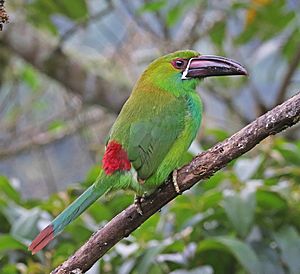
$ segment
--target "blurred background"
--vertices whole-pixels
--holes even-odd
[[[178,49],[194,49],[202,53],[222,55],[239,61],[248,69],[249,77],[223,77],[206,79],[198,90],[204,102],[205,112],[201,131],[191,148],[191,154],[197,154],[229,136],[259,116],[299,91],[300,81],[300,2],[296,0],[210,0],[129,0],[79,0],[75,1],[5,0],[5,6],[11,20],[0,33],[0,272],[5,274],[24,273],[48,273],[76,250],[99,226],[103,225],[133,201],[133,194],[122,191],[103,197],[76,221],[44,251],[34,256],[30,256],[26,246],[34,236],[92,183],[98,173],[108,131],[141,72],[154,58]],[[168,205],[159,213],[152,217],[130,236],[119,243],[94,266],[88,273],[171,273],[176,274],[199,273],[300,274],[300,155],[299,126],[295,126],[283,133],[267,139],[249,153],[241,157],[207,181],[200,184]]]

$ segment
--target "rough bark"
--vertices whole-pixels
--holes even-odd
[[[276,134],[297,123],[300,119],[300,92],[298,94],[258,118],[250,124],[239,131],[227,139],[195,157],[191,162],[177,171],[177,182],[179,187],[182,192],[190,188],[200,180],[207,179],[234,159],[247,152],[268,136]],[[116,216],[102,228],[92,235],[90,239],[72,256],[56,269],[51,274],[82,273],[86,271],[113,246],[122,239],[127,236],[137,228],[151,216],[178,195],[175,190],[170,178],[158,190],[142,202],[143,216],[138,213],[135,206],[131,205]]]

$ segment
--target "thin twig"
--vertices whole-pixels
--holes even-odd
[[[49,130],[37,133],[33,136],[28,137],[21,140],[21,142],[12,142],[8,145],[4,147],[2,145],[0,148],[0,158],[4,158],[13,155],[18,154],[24,151],[32,149],[36,147],[46,145],[55,141],[59,140],[77,132],[82,129],[94,124],[98,122],[105,117],[106,114],[98,109],[93,109],[93,110],[82,113],[72,120],[67,122],[61,129],[49,131]]]
[[[234,99],[233,101],[231,97],[225,95],[220,92],[218,92],[214,86],[210,84],[206,83],[206,86],[209,90],[209,94],[214,96],[217,99],[224,103],[226,103],[225,104],[233,114],[237,115],[237,116],[244,125],[245,125],[251,122],[250,121],[242,111],[234,104]]]
[[[126,11],[130,16],[132,20],[136,23],[137,26],[147,32],[156,40],[160,40],[162,39],[151,26],[152,25],[148,24],[145,20],[144,21],[141,17],[135,10],[133,6],[131,5],[132,1],[124,0],[123,6]]]
[[[285,77],[284,77],[278,92],[277,95],[276,102],[275,100],[275,105],[280,104],[285,98],[286,93],[289,85],[294,74],[295,73],[300,62],[300,44],[299,44],[294,56],[293,57],[286,73]]]
[[[87,66],[85,60],[77,56],[71,51],[57,51],[57,42],[49,36],[47,36],[24,21],[12,23],[1,37],[1,44],[15,54],[19,56],[34,66],[38,70],[46,74],[51,78],[56,80],[64,85],[68,91],[73,93],[81,97],[83,103],[90,104],[98,104],[104,106],[113,113],[117,113],[120,109],[129,94],[128,84],[119,77],[115,77],[115,81],[111,81],[111,77],[106,74],[112,75],[114,71],[118,72],[116,65],[106,62],[101,61],[97,59],[97,63],[100,68],[96,71]],[[23,43],[22,37],[26,37],[27,43]],[[102,73],[107,70],[112,70],[108,73]]]
[[[106,0],[106,7],[98,12],[81,20],[80,20],[69,29],[60,37],[57,47],[57,49],[61,49],[62,45],[82,27],[88,23],[90,23],[104,17],[105,16],[113,9],[113,6],[112,1],[110,1]]]
[[[229,162],[247,152],[268,136],[276,134],[300,121],[300,93],[299,93],[288,100],[281,105],[264,114],[232,136],[208,150],[195,157],[189,164],[181,168],[177,171],[176,180],[179,187],[182,192],[186,191],[199,181],[210,177],[217,171],[226,166]],[[72,256],[56,269],[51,274],[83,273],[92,267],[93,264],[118,242],[131,233],[166,204],[175,198],[178,194],[175,190],[170,178],[157,191],[145,199],[141,205],[143,211],[143,215],[139,215],[134,204],[130,206],[115,217],[102,228],[92,235],[90,239]]]

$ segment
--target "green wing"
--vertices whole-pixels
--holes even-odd
[[[143,121],[144,120],[132,123],[129,136],[128,153],[129,158],[137,172],[140,179],[144,180],[150,177],[157,169],[172,146],[174,142],[178,137],[184,128],[184,119],[185,114],[182,110],[182,105],[181,107],[170,110],[170,108],[164,109],[160,115]]]

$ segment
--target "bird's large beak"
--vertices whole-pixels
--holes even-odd
[[[213,76],[237,75],[247,75],[246,69],[240,64],[233,60],[223,57],[211,55],[201,55],[201,56],[190,59],[187,66],[182,75],[182,79],[186,79],[199,77],[201,78]]]

